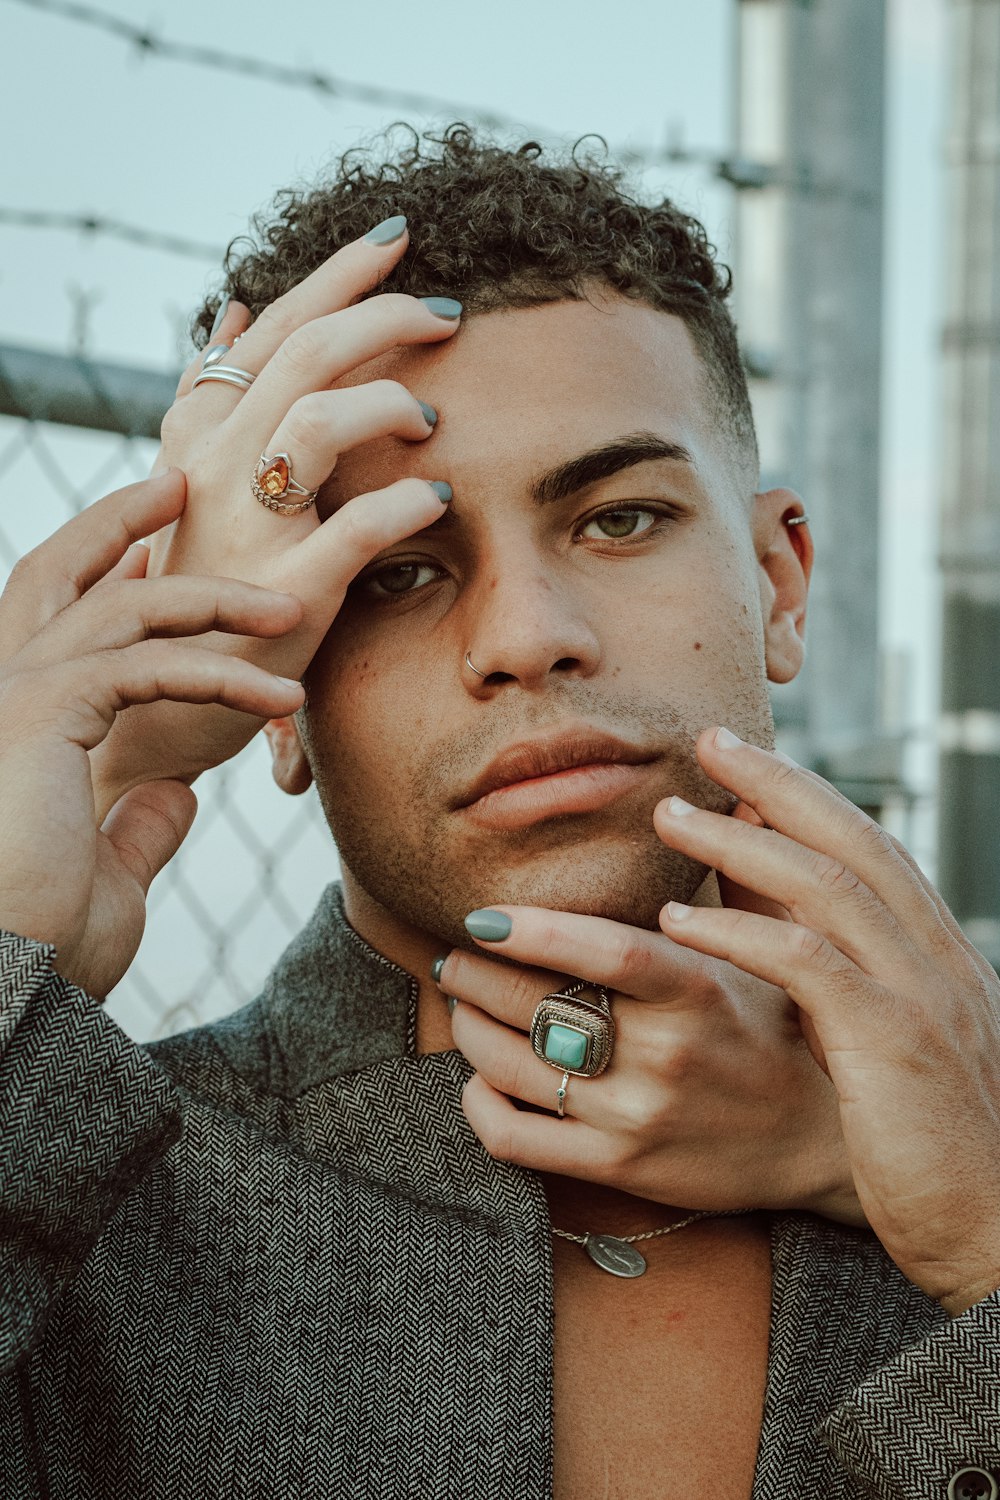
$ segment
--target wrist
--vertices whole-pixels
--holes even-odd
[[[852,1183],[840,1184],[814,1196],[814,1201],[808,1210],[824,1218],[853,1227],[868,1229],[870,1225]]]
[[[995,1268],[972,1280],[955,1292],[940,1296],[936,1299],[952,1319],[959,1316],[1000,1289],[1000,1269]]]

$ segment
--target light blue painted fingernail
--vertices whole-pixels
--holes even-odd
[[[209,368],[213,365],[219,363],[224,357],[230,353],[230,347],[223,343],[211,345],[205,352],[203,357],[202,364],[203,369]]]
[[[226,315],[231,300],[228,294],[223,297],[213,323],[209,338],[210,342],[220,327]]]
[[[426,421],[431,427],[435,426],[438,420],[438,413],[432,406],[421,400],[417,400]]]
[[[420,299],[433,315],[450,320],[456,320],[462,315],[463,307],[461,302],[451,298],[439,297],[426,297]]]
[[[405,215],[395,215],[382,221],[371,229],[364,237],[367,242],[379,245],[386,245],[398,240],[406,230],[407,220]]]
[[[512,920],[508,915],[491,909],[482,909],[471,912],[465,919],[465,927],[472,937],[485,941],[500,941],[507,938],[512,930]]]
[[[452,498],[452,488],[447,482],[441,481],[429,481],[430,486],[434,491],[443,505],[448,504]]]

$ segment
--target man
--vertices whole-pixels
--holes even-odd
[[[387,166],[348,159],[333,184],[287,204],[261,249],[232,264],[211,350],[188,371],[164,428],[164,459],[186,471],[186,504],[168,487],[108,511],[128,535],[157,535],[148,567],[134,549],[107,554],[150,618],[123,638],[199,632],[203,655],[304,679],[307,701],[293,717],[254,682],[104,681],[85,732],[58,731],[91,755],[98,815],[119,858],[146,840],[144,884],[178,844],[193,812],[185,782],[244,744],[266,714],[278,780],[292,794],[316,781],[345,872],[251,1008],[142,1053],[93,1006],[128,964],[136,933],[110,898],[39,915],[55,877],[46,837],[23,834],[7,860],[23,896],[5,900],[6,1094],[22,1129],[10,1148],[7,1432],[11,1494],[592,1496],[988,1495],[999,1474],[998,984],[909,859],[827,785],[773,756],[766,684],[799,671],[811,550],[800,501],[788,491],[757,492],[756,444],[722,276],[693,220],[630,202],[611,171],[482,146],[459,128]],[[26,587],[11,594],[7,678],[14,708],[54,670],[49,613],[33,648]],[[64,614],[90,609],[110,635],[73,635],[123,650],[96,563]],[[58,697],[28,719],[8,713],[10,747],[51,738]],[[8,785],[28,786],[41,756],[10,751]],[[174,832],[138,833],[137,794]],[[254,611],[246,583],[295,595]],[[204,602],[210,580],[242,579],[215,610]],[[22,825],[39,798],[20,794],[4,821]],[[28,847],[45,868],[26,903]],[[872,1228],[838,1227],[794,1206]]]

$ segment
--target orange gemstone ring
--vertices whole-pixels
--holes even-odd
[[[283,514],[297,514],[309,509],[315,502],[318,491],[306,489],[292,477],[290,456],[285,453],[270,455],[262,453],[251,479],[251,488],[255,497],[270,510]],[[281,503],[289,493],[306,497],[302,502],[291,504]]]

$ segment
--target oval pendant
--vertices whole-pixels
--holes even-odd
[[[643,1275],[647,1267],[647,1263],[641,1253],[630,1244],[616,1237],[608,1235],[588,1235],[585,1244],[586,1251],[594,1263],[603,1270],[613,1275],[626,1278],[633,1278]]]

